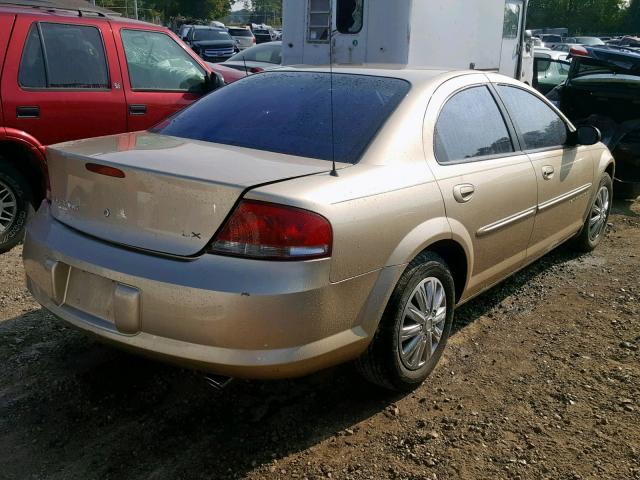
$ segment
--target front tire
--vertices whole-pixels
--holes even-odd
[[[599,184],[598,190],[591,204],[588,215],[581,231],[573,240],[573,247],[578,251],[587,253],[593,251],[601,242],[604,237],[612,205],[613,193],[613,185],[611,177],[606,173],[604,173]]]
[[[441,357],[447,342],[453,321],[453,315],[455,303],[455,288],[453,279],[448,266],[437,254],[426,252],[417,257],[408,267],[400,279],[388,303],[377,331],[368,349],[356,363],[356,367],[365,378],[375,384],[395,391],[411,391],[424,382],[435,367]]]
[[[24,237],[25,228],[28,220],[33,211],[31,190],[24,177],[7,162],[0,157],[0,254],[8,251],[21,242]]]

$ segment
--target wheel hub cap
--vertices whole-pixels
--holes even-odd
[[[2,181],[0,181],[0,235],[10,228],[17,214],[17,199],[12,189]]]
[[[436,278],[430,277],[420,282],[413,290],[403,311],[402,320],[398,337],[398,344],[401,360],[406,368],[410,370],[417,370],[426,364],[440,344],[446,322],[447,313],[446,296],[443,284]]]

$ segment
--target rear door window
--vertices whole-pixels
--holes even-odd
[[[472,161],[485,157],[498,156],[514,152],[513,144],[508,129],[500,111],[487,86],[479,86],[466,89],[456,94],[447,101],[442,109],[437,121],[435,131],[434,146],[437,161],[442,164],[460,163],[466,161]]]
[[[410,83],[400,79],[361,75],[335,74],[315,72],[267,72],[249,77],[210,94],[160,125],[155,132],[167,135],[304,157],[350,163],[356,163],[379,130],[410,90]],[[333,82],[333,98],[330,92]]]
[[[179,45],[169,36],[161,32],[156,32],[140,30],[121,30],[121,36],[126,58],[131,86],[133,90],[150,91],[191,91],[199,93],[203,88],[205,76],[205,72],[199,64]],[[228,38],[228,33],[224,33]]]
[[[523,138],[526,150],[560,148],[567,143],[567,126],[560,116],[549,106],[536,96],[520,88],[504,85],[498,85],[497,89],[508,110],[510,115]]]
[[[19,81],[21,86],[27,88],[97,89],[110,89],[110,84],[106,56],[100,32],[96,27],[83,25],[50,23],[40,22],[31,26],[24,49],[19,71]]]

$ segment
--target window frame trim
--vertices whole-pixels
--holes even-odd
[[[432,142],[432,146],[434,157],[439,166],[445,167],[470,163],[474,163],[504,158],[523,154],[521,147],[520,141],[508,115],[500,101],[496,98],[490,82],[484,83],[479,83],[469,84],[456,90],[449,95],[447,97],[438,110],[438,114],[434,123],[434,132]],[[499,112],[507,130],[512,145],[513,151],[499,154],[492,154],[468,158],[446,162],[441,162],[438,158],[436,146],[436,139],[437,125],[443,110],[449,101],[455,96],[463,91],[481,87],[485,87],[488,91],[494,102]]]
[[[129,88],[132,92],[154,92],[177,93],[183,93],[203,96],[205,92],[196,92],[186,89],[164,89],[142,88],[135,88],[132,86],[130,69],[123,38],[122,33],[126,31],[144,32],[163,35],[169,38],[173,42],[197,65],[198,69],[203,70],[205,80],[209,72],[206,70],[196,61],[191,56],[185,49],[181,48],[181,45],[170,35],[162,31],[142,29],[130,28],[123,28],[119,30],[120,40],[122,43],[122,48],[127,69],[128,84]],[[192,27],[190,33],[194,30]]]
[[[573,132],[574,133],[576,129],[561,113],[555,106],[527,89],[520,86],[508,83],[499,83],[493,84],[497,95],[503,103],[506,111],[514,126],[522,151],[526,154],[542,153],[545,152],[558,150],[562,150],[573,147],[567,143],[560,145],[528,149],[525,142],[522,132],[516,121],[512,118],[510,112],[501,96],[497,87],[499,86],[515,88],[529,94],[538,99],[548,107],[558,116],[565,126],[567,133],[567,142]]]
[[[101,29],[97,26],[89,24],[45,21],[34,20],[30,25],[23,44],[18,70],[17,84],[20,90],[27,92],[45,92],[49,91],[56,92],[109,92],[113,91],[113,84],[111,80],[111,74],[107,51]],[[45,83],[49,85],[50,74],[49,73],[49,62],[41,24],[48,24],[69,26],[76,27],[85,27],[92,28],[98,31],[99,37],[102,45],[105,63],[108,87],[101,88],[79,87],[31,87],[23,86],[21,82],[20,75],[23,60],[25,53],[27,41],[32,29],[35,23],[38,32],[45,73]]]

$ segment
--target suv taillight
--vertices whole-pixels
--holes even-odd
[[[251,200],[242,200],[207,248],[208,253],[227,255],[267,260],[305,260],[329,257],[331,253],[332,241],[332,229],[328,220],[321,215],[299,208]]]

